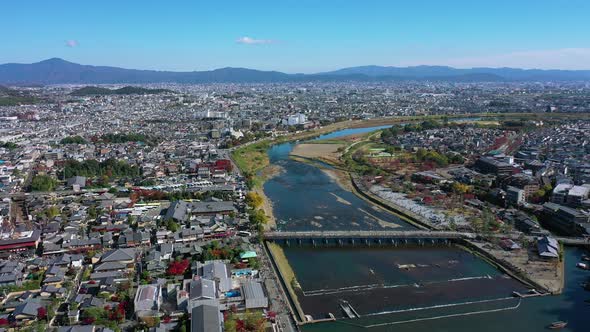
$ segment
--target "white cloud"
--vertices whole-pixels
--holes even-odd
[[[66,40],[65,45],[68,47],[73,48],[79,46],[79,44],[77,40]]]
[[[572,70],[579,69],[590,69],[590,48],[565,48],[561,49],[537,50],[515,52],[500,54],[470,57],[452,58],[444,60],[440,59],[436,61],[431,60],[426,62],[465,68],[476,67],[512,67],[530,69],[568,69]]]
[[[236,40],[236,43],[243,44],[251,45],[270,44],[276,43],[276,41],[275,40],[263,39],[257,39],[246,36],[242,37],[241,37]]]

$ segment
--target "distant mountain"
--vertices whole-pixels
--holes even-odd
[[[325,75],[352,75],[350,74],[365,75],[371,77],[385,77],[392,76],[403,77],[407,79],[439,79],[448,80],[451,78],[470,77],[477,80],[486,79],[505,81],[574,81],[578,80],[583,81],[590,80],[590,70],[551,70],[529,69],[503,68],[480,68],[460,69],[444,66],[424,66],[402,67],[372,66],[361,66],[347,68],[325,73]],[[481,75],[480,79],[473,75]]]
[[[241,83],[274,82],[333,81],[393,81],[416,80],[467,82],[504,81],[590,81],[590,70],[543,70],[533,69],[529,70],[509,68],[482,68],[460,69],[443,66],[394,67],[372,66],[351,67],[329,72],[314,74],[290,74],[274,71],[264,71],[242,68],[224,68],[207,71],[180,72],[126,69],[115,67],[82,65],[55,58],[31,64],[20,64],[12,63],[0,65],[0,83],[15,85],[34,84],[92,84],[121,83],[160,83],[164,82],[187,83]]]
[[[149,89],[140,87],[136,87],[128,86],[122,88],[116,89],[111,89],[93,86],[88,86],[75,90],[69,94],[71,95],[76,96],[109,95],[143,95],[152,94],[169,93],[173,93],[173,91],[166,89]]]

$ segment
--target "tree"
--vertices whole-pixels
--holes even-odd
[[[68,136],[60,141],[60,144],[64,144],[62,145],[69,144],[85,144],[87,143],[85,139],[80,136]]]
[[[245,200],[246,204],[250,206],[255,209],[259,208],[263,203],[263,199],[259,193],[253,191],[246,193]]]
[[[60,215],[60,211],[58,207],[54,205],[52,205],[45,210],[44,214],[50,219]]]
[[[180,227],[179,224],[172,219],[170,218],[169,218],[164,221],[164,224],[167,230],[173,232],[177,232]]]
[[[47,309],[44,307],[39,307],[37,310],[37,318],[38,320],[42,320],[47,319]]]
[[[546,194],[546,192],[545,190],[541,188],[534,192],[533,195],[534,199],[537,201],[541,200]]]
[[[186,271],[190,265],[190,261],[187,259],[183,259],[185,260],[178,261],[174,261],[170,262],[166,272],[167,272],[168,275],[183,275]]]
[[[252,225],[256,227],[258,227],[264,225],[268,222],[268,218],[262,209],[258,209],[253,211],[249,214],[249,220]]]
[[[88,215],[91,219],[95,219],[97,216],[97,210],[95,206],[93,205],[91,205],[88,209]]]
[[[58,183],[57,180],[50,176],[46,175],[36,175],[33,179],[31,183],[31,190],[34,191],[52,191],[56,188]]]
[[[452,189],[454,193],[461,194],[461,195],[467,193],[471,190],[471,187],[465,184],[460,183],[458,182],[454,182],[452,185]]]

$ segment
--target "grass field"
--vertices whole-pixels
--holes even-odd
[[[259,142],[238,148],[232,152],[232,158],[245,177],[250,178],[251,183],[249,184],[253,187],[261,186],[263,181],[258,173],[264,168],[270,164],[267,151],[270,146],[270,142],[267,139]]]

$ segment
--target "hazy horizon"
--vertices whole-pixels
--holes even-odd
[[[372,67],[410,68],[415,67],[447,67],[455,69],[476,69],[480,68],[501,69],[507,68],[508,69],[537,70],[545,70],[549,71],[553,70],[576,71],[588,71],[589,69],[573,69],[551,68],[539,68],[533,67],[529,68],[517,67],[508,67],[504,66],[500,67],[486,66],[477,66],[465,67],[435,64],[398,65],[385,65],[365,64],[355,65],[347,67],[339,67],[326,70],[311,72],[293,72],[277,69],[264,69],[247,67],[233,66],[230,65],[221,67],[197,69],[191,70],[164,70],[156,67],[154,68],[145,68],[125,67],[107,64],[81,63],[59,57],[53,57],[31,62],[12,62],[0,63],[0,65],[5,64],[31,64],[38,63],[54,59],[57,59],[72,63],[86,66],[103,67],[110,67],[134,70],[163,71],[176,72],[211,71],[228,68],[248,69],[262,71],[274,71],[289,74],[317,74],[351,68]]]
[[[590,2],[578,0],[562,1],[497,1],[485,3],[462,0],[447,2],[425,0],[408,3],[395,3],[388,1],[374,1],[369,5],[360,2],[308,1],[287,2],[259,1],[254,3],[234,2],[221,4],[178,1],[171,3],[117,2],[108,0],[97,3],[66,1],[57,3],[29,1],[5,3],[0,27],[6,32],[0,38],[4,48],[0,55],[0,63],[30,63],[54,57],[62,58],[75,63],[138,69],[177,71],[207,70],[226,67],[238,67],[294,73],[313,73],[366,65],[393,66],[439,65],[457,68],[492,67],[580,70],[590,69],[590,25],[586,16],[590,9]]]

